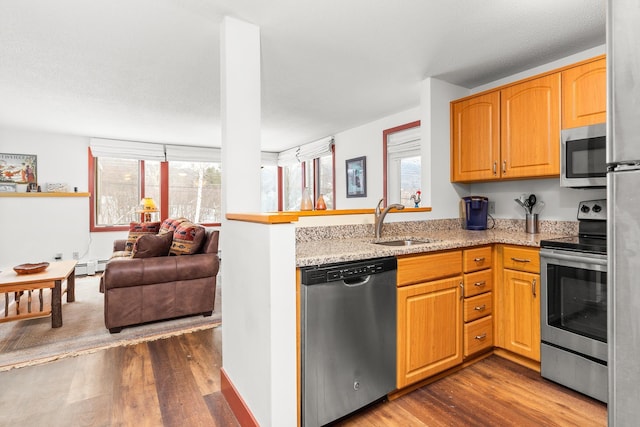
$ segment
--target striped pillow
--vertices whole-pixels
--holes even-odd
[[[205,228],[199,225],[194,224],[188,221],[184,221],[178,225],[173,234],[173,239],[169,254],[172,255],[190,255],[198,252],[204,240],[205,234]]]
[[[131,222],[129,228],[129,232],[127,240],[125,244],[124,252],[130,256],[132,254],[134,246],[138,238],[143,235],[148,234],[158,234],[160,227],[160,222]]]

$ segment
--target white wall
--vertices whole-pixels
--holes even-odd
[[[128,232],[111,232],[89,233],[89,206],[90,201],[88,197],[40,198],[0,198],[0,223],[4,224],[2,241],[6,244],[0,245],[0,268],[8,267],[27,262],[52,261],[57,253],[62,253],[64,259],[72,259],[73,252],[79,252],[80,261],[108,259],[111,255],[113,240],[119,238],[126,238]],[[0,153],[37,154],[37,181],[41,186],[48,182],[57,183],[66,183],[70,189],[77,186],[79,192],[88,192],[88,168],[87,153],[89,137],[47,133],[14,129],[0,128]]]
[[[426,78],[421,85],[421,93],[423,161],[423,184],[423,196],[426,200],[426,206],[432,206],[431,219],[453,218],[459,216],[458,203],[460,199],[469,186],[464,185],[450,183],[450,101],[468,95],[468,90],[434,78]]]
[[[374,208],[383,196],[383,141],[382,132],[387,129],[415,121],[420,119],[420,109],[418,107],[397,113],[349,130],[335,134],[335,169],[336,203],[337,209],[347,209]],[[346,179],[345,162],[349,159],[366,155],[366,173],[367,197],[351,198],[346,198]]]
[[[91,239],[89,231],[89,197],[80,198],[0,198],[0,221],[3,225],[3,243],[0,247],[0,267],[7,267],[26,262],[52,261],[56,253],[62,253],[64,259],[71,259],[74,251],[86,256],[91,253]],[[87,165],[88,138],[84,137],[34,132],[12,129],[0,129],[0,153],[37,154],[37,183],[43,186],[47,182],[67,184],[71,190],[77,186],[79,192],[86,192],[88,184]]]

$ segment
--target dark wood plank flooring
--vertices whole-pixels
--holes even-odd
[[[536,372],[496,356],[491,356],[462,370],[390,402],[384,402],[373,406],[338,424],[343,427],[422,426],[517,426],[521,427],[534,426],[607,426],[607,410],[605,404],[544,379]]]
[[[214,329],[133,346],[115,348],[41,365],[0,372],[0,426],[18,425],[23,426],[239,426],[220,392],[221,340],[222,327]],[[343,421],[343,426],[606,426],[606,405],[540,378],[539,374],[500,358],[493,356],[461,371],[393,401],[377,404]]]

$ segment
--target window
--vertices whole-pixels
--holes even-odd
[[[296,164],[287,165],[282,167],[282,173],[283,211],[300,210],[302,195],[302,191],[305,185],[304,185],[302,169],[302,163],[294,163]]]
[[[183,217],[191,219],[194,223],[221,223],[221,175],[220,164],[204,162],[168,162],[169,187],[169,208],[168,217]]]
[[[132,221],[140,219],[139,204],[142,197],[152,197],[160,209],[159,218],[176,217],[185,217],[197,223],[206,224],[218,224],[221,220],[221,167],[219,159],[219,150],[201,147],[171,146],[159,144],[149,144],[133,142],[92,139],[89,158],[90,182],[94,197],[91,212],[91,230],[97,231],[121,229]]]
[[[282,211],[299,210],[302,196],[302,192],[305,187],[309,189],[314,202],[322,194],[328,209],[335,209],[334,202],[334,161],[333,136],[324,139],[287,150],[278,154],[278,162],[282,175]]]
[[[409,207],[414,207],[414,202],[410,197],[420,191],[422,184],[420,138],[420,122],[418,121],[383,131],[384,158],[386,167],[386,178],[384,182],[387,204],[399,203]]]
[[[317,185],[316,194],[322,194],[328,209],[334,209],[333,196],[334,198],[334,161],[333,150],[332,153],[316,159],[315,163],[317,166],[317,176],[316,181]]]
[[[139,161],[127,159],[102,158],[100,162],[95,161],[96,169],[95,204],[96,208],[95,223],[99,225],[110,225],[127,224],[135,217],[131,207],[137,206],[141,199],[138,185],[140,181],[139,168]]]

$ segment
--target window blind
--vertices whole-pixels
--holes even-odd
[[[401,131],[390,134],[387,137],[387,153],[390,154],[400,153],[414,151],[419,151],[420,149],[421,138],[420,127],[414,127]]]
[[[278,162],[278,153],[272,152],[261,152],[261,166],[277,166]]]
[[[168,161],[200,162],[221,162],[221,149],[212,147],[204,147],[173,145],[165,145],[166,159]]]
[[[331,153],[334,142],[334,137],[330,136],[322,139],[283,151],[278,156],[278,166],[286,166],[300,162],[312,160],[316,158],[322,157]]]
[[[160,144],[149,143],[134,141],[116,140],[110,139],[90,138],[90,149],[94,157],[103,157],[120,158],[142,160],[152,160],[165,161],[165,156],[164,145]]]

